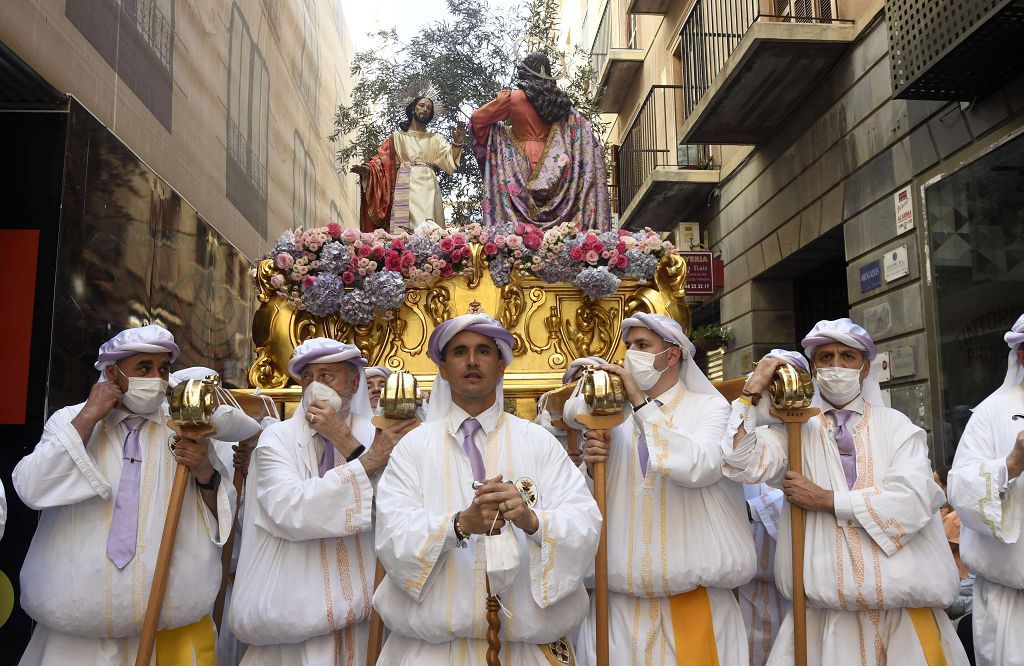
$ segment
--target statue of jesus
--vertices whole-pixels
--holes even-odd
[[[441,169],[450,175],[456,170],[461,159],[462,144],[465,138],[465,124],[457,123],[452,140],[451,144],[437,134],[426,130],[434,115],[434,102],[430,97],[417,96],[405,108],[406,120],[399,124],[400,131],[394,132],[367,162],[351,167],[351,172],[359,174],[361,183],[360,228],[366,233],[377,228],[387,228],[393,232],[399,228],[414,230],[422,224],[431,223],[444,227],[444,207],[435,169]]]

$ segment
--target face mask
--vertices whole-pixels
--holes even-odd
[[[860,374],[861,368],[854,369],[850,368],[829,367],[816,369],[816,380],[822,396],[830,403],[834,405],[844,405],[854,400],[861,392]]]
[[[130,411],[136,414],[149,414],[158,410],[166,398],[168,387],[168,381],[158,377],[153,378],[127,377],[115,363],[114,367],[128,380],[128,389],[122,397],[122,405]]]
[[[514,531],[510,525],[503,528],[502,532],[496,535],[483,537],[485,542],[487,569],[487,575],[492,595],[498,595],[512,588],[515,579],[519,569],[520,561],[520,543]]]
[[[382,404],[379,402],[377,407],[371,407],[372,412],[374,416],[379,416],[383,415],[384,409]]]
[[[335,390],[328,386],[319,382],[315,381],[307,386],[303,393],[301,404],[303,410],[308,410],[310,405],[317,400],[324,403],[330,408],[340,413],[347,413],[349,404],[349,401],[341,397]]]
[[[589,416],[591,414],[590,409],[586,402],[585,397],[582,392],[582,382],[578,382],[571,396],[567,399],[563,405],[562,416],[562,421],[571,428],[575,430],[586,430],[586,428],[577,421],[577,417],[581,415]]]
[[[261,427],[259,423],[247,415],[239,408],[229,405],[220,405],[215,410],[210,421],[211,425],[216,429],[212,437],[223,442],[240,442],[259,434]]]
[[[632,375],[640,389],[644,391],[648,390],[654,386],[665,370],[658,371],[654,367],[655,359],[660,355],[671,350],[667,349],[657,354],[636,350],[626,350],[624,366],[625,370]]]

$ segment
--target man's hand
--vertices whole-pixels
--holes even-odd
[[[622,367],[614,364],[598,365],[598,369],[606,371],[621,378],[626,396],[631,405],[638,406],[645,401],[647,396],[638,386],[633,376]]]
[[[368,166],[364,164],[358,164],[350,167],[350,172],[358,174],[362,178],[367,178],[370,174],[370,170]]]
[[[1010,453],[1006,459],[1007,470],[1008,474],[1007,481],[1017,478],[1024,470],[1024,431],[1020,431],[1017,435],[1014,446]]]
[[[347,418],[322,401],[314,401],[307,410],[305,417],[309,426],[333,444],[346,458],[352,454],[359,445],[356,441],[347,422]]]
[[[466,137],[466,124],[460,120],[456,125],[453,134],[453,144],[461,147],[464,142]]]
[[[786,500],[794,505],[807,510],[827,512],[834,514],[834,493],[818,486],[798,472],[790,471],[785,474],[783,482],[783,489]]]
[[[484,485],[477,490],[474,502],[489,506],[496,506],[501,520],[511,522],[528,534],[533,534],[539,527],[539,520],[532,510],[527,506],[518,489],[514,484],[506,482],[497,482]],[[501,476],[495,477],[500,480]]]
[[[254,449],[259,436],[254,437],[238,443],[231,448],[234,452],[233,457],[233,467],[238,471],[242,473],[243,477],[247,475],[252,452]]]
[[[209,483],[216,472],[210,460],[209,453],[210,444],[208,438],[193,431],[186,427],[182,429],[182,435],[172,443],[172,450],[175,458],[178,463],[187,467],[195,478],[202,484]]]
[[[755,395],[760,395],[768,388],[776,371],[787,363],[785,360],[773,357],[765,357],[760,360],[751,375],[746,381],[744,385],[743,390]]]
[[[110,380],[93,384],[88,398],[84,406],[71,422],[81,438],[83,446],[87,446],[92,433],[97,423],[108,415],[113,409],[119,405],[124,394],[116,383]]]
[[[459,517],[460,529],[467,534],[498,534],[505,524],[505,520],[500,516],[499,502],[487,501],[483,497],[496,493],[501,493],[508,484],[502,483],[502,474],[490,479],[485,479],[482,486],[476,490],[476,494],[469,507],[460,512]],[[494,531],[489,533],[493,526]]]
[[[609,454],[611,435],[610,431],[602,431],[590,430],[584,433],[586,439],[583,446],[583,459],[587,465],[588,474],[593,478],[593,465],[596,463],[602,463],[606,462]]]
[[[383,430],[378,429],[369,451],[359,459],[368,475],[374,474],[385,467],[390,460],[390,456],[394,448],[401,439],[419,423],[418,419],[405,419]]]

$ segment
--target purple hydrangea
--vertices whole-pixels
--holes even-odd
[[[536,276],[540,279],[549,283],[566,282],[574,282],[579,265],[572,261],[569,255],[569,247],[567,243],[558,253],[554,259],[549,259],[541,268],[536,271]]]
[[[637,247],[627,250],[626,255],[629,263],[625,270],[626,275],[633,277],[641,282],[645,282],[650,281],[653,277],[659,262],[658,258],[653,255],[645,253]]]
[[[272,257],[282,252],[291,253],[295,253],[296,249],[295,244],[295,236],[293,232],[289,230],[282,233],[268,256]]]
[[[489,262],[489,272],[495,285],[499,287],[503,287],[509,283],[511,277],[512,265],[507,254],[500,254]]]
[[[350,259],[349,253],[347,247],[338,241],[331,241],[324,245],[320,252],[319,263],[319,267],[321,271],[337,274],[341,273],[345,265],[349,263]]]
[[[340,304],[339,313],[342,319],[351,324],[356,325],[367,325],[373,322],[374,315],[374,304],[364,290],[357,289],[346,293],[340,298]]]
[[[614,294],[620,285],[620,278],[608,271],[607,267],[590,267],[580,271],[575,281],[575,285],[589,297],[593,300],[599,300]]]
[[[307,311],[316,316],[328,316],[338,312],[341,295],[344,291],[344,286],[341,277],[328,273],[321,273],[309,287],[302,287],[302,298]]]
[[[438,244],[428,237],[419,235],[415,235],[410,237],[404,248],[415,255],[417,266],[423,263],[430,257],[438,255]]]
[[[384,270],[373,274],[367,277],[364,282],[364,289],[371,302],[382,310],[394,310],[400,307],[405,298],[405,286],[404,281],[400,273],[388,270]]]

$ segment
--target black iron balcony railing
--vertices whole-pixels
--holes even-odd
[[[608,57],[609,52],[613,49],[637,49],[636,19],[635,15],[626,15],[621,0],[607,0],[604,7],[591,50],[590,58],[595,77],[599,80]]]
[[[693,111],[750,27],[758,22],[813,23],[830,23],[839,21],[836,9],[836,0],[697,0],[681,31],[681,56],[685,86],[684,107],[687,117]]]
[[[135,27],[161,63],[166,69],[170,70],[171,66],[173,48],[174,30],[168,18],[154,0],[123,0],[122,8],[128,16],[134,18]]]
[[[678,138],[683,119],[679,112],[685,87],[678,85],[654,85],[650,90],[634,119],[624,134],[618,152],[618,164],[619,206],[620,214],[627,210],[648,176],[656,169],[705,169],[713,167],[709,146],[701,144],[681,144]]]

